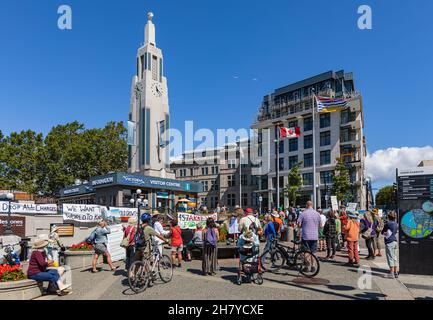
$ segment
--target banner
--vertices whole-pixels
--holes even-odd
[[[205,215],[197,215],[185,213],[178,213],[178,225],[179,225],[181,229],[196,229],[197,224],[200,223],[204,226],[206,221],[209,218],[213,218],[216,222],[217,218],[217,214]]]
[[[135,146],[136,144],[136,138],[135,140],[136,134],[136,123],[131,121],[128,121],[127,124],[127,145],[130,146]]]
[[[63,220],[70,220],[79,222],[83,222],[94,223],[99,221],[103,218],[102,214],[107,209],[98,205],[91,205],[69,204],[63,204]]]
[[[30,214],[56,214],[58,213],[56,204],[39,204],[25,203],[21,203],[11,202],[11,213]],[[0,213],[8,213],[9,209],[9,201],[0,201]]]
[[[137,208],[129,208],[113,207],[109,207],[109,209],[107,212],[107,217],[110,217],[119,218],[123,220],[122,218],[126,218],[126,219],[133,216],[137,216]]]

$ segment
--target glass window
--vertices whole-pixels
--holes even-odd
[[[293,128],[298,127],[298,121],[296,120],[291,120],[293,121],[289,121],[288,124],[288,128]]]
[[[230,175],[226,178],[228,178],[228,187],[234,187],[236,184],[236,179],[234,175]]]
[[[323,113],[325,114],[320,114],[320,128],[323,128],[330,127],[331,123],[331,114],[329,113]]]
[[[304,118],[304,131],[309,131],[313,129],[313,122],[312,117],[307,117],[309,118]]]
[[[236,205],[236,195],[234,194],[228,194],[227,197],[228,206],[233,207]]]
[[[289,169],[292,169],[298,162],[298,156],[290,156],[289,159]]]
[[[284,153],[284,140],[283,140],[279,142],[279,152],[280,154]]]
[[[284,158],[279,158],[279,170],[284,170]]]
[[[297,151],[298,149],[298,138],[293,138],[289,139],[289,152]]]
[[[248,183],[247,175],[243,174],[241,176],[241,182],[243,186],[246,186]]]
[[[320,176],[321,184],[332,184],[333,182],[333,178],[332,180],[333,174],[333,172],[331,171],[322,171],[321,173],[320,171]]]
[[[309,154],[304,154],[304,158],[303,165],[304,163],[304,168],[313,167],[313,153],[307,153]]]
[[[304,149],[308,149],[313,147],[313,136],[311,135],[307,135],[305,136],[304,137]]]
[[[303,181],[303,185],[306,186],[314,185],[313,184],[313,173],[304,173],[302,176]]]
[[[320,146],[327,146],[331,144],[331,132],[329,131],[325,131],[327,132],[321,132],[320,135]]]
[[[331,163],[331,151],[329,150],[325,151],[321,151],[320,154],[320,165],[327,165]]]

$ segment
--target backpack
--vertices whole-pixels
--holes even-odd
[[[136,232],[134,238],[134,240],[136,248],[143,248],[146,246],[147,242],[144,235],[143,228],[139,228]]]
[[[213,228],[210,228],[206,231],[205,236],[205,242],[206,246],[208,246],[215,249],[217,242],[215,231]]]
[[[92,245],[95,243],[96,235],[96,229],[92,231],[92,232],[85,240],[86,243]]]
[[[251,223],[248,228],[248,230],[252,231],[253,233],[257,235],[258,234],[258,230],[257,225],[256,226],[255,220],[248,219],[252,222]]]
[[[125,248],[125,249],[129,247],[130,242],[131,238],[131,235],[134,230],[135,227],[131,227],[126,237],[123,238],[120,244],[120,247]]]
[[[383,219],[379,218],[377,220],[377,224],[376,231],[379,233],[381,233],[385,226],[384,223]]]

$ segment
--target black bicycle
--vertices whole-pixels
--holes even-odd
[[[262,266],[264,270],[271,271],[277,271],[285,265],[292,269],[296,270],[303,275],[307,277],[314,277],[320,272],[320,264],[318,258],[307,248],[301,245],[301,241],[292,241],[293,247],[283,245],[275,241],[272,245],[270,249],[265,250],[261,256]]]

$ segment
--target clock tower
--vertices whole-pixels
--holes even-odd
[[[168,99],[167,80],[163,72],[163,58],[162,51],[156,46],[155,27],[152,21],[153,17],[153,13],[149,12],[148,19],[145,29],[145,40],[143,46],[138,49],[136,60],[136,73],[132,80],[129,120],[135,124],[134,137],[134,145],[128,146],[128,169],[130,173],[139,173],[149,176],[165,178],[172,178],[175,176],[169,172],[169,166],[168,143],[169,138],[168,131],[170,125],[170,121]]]

